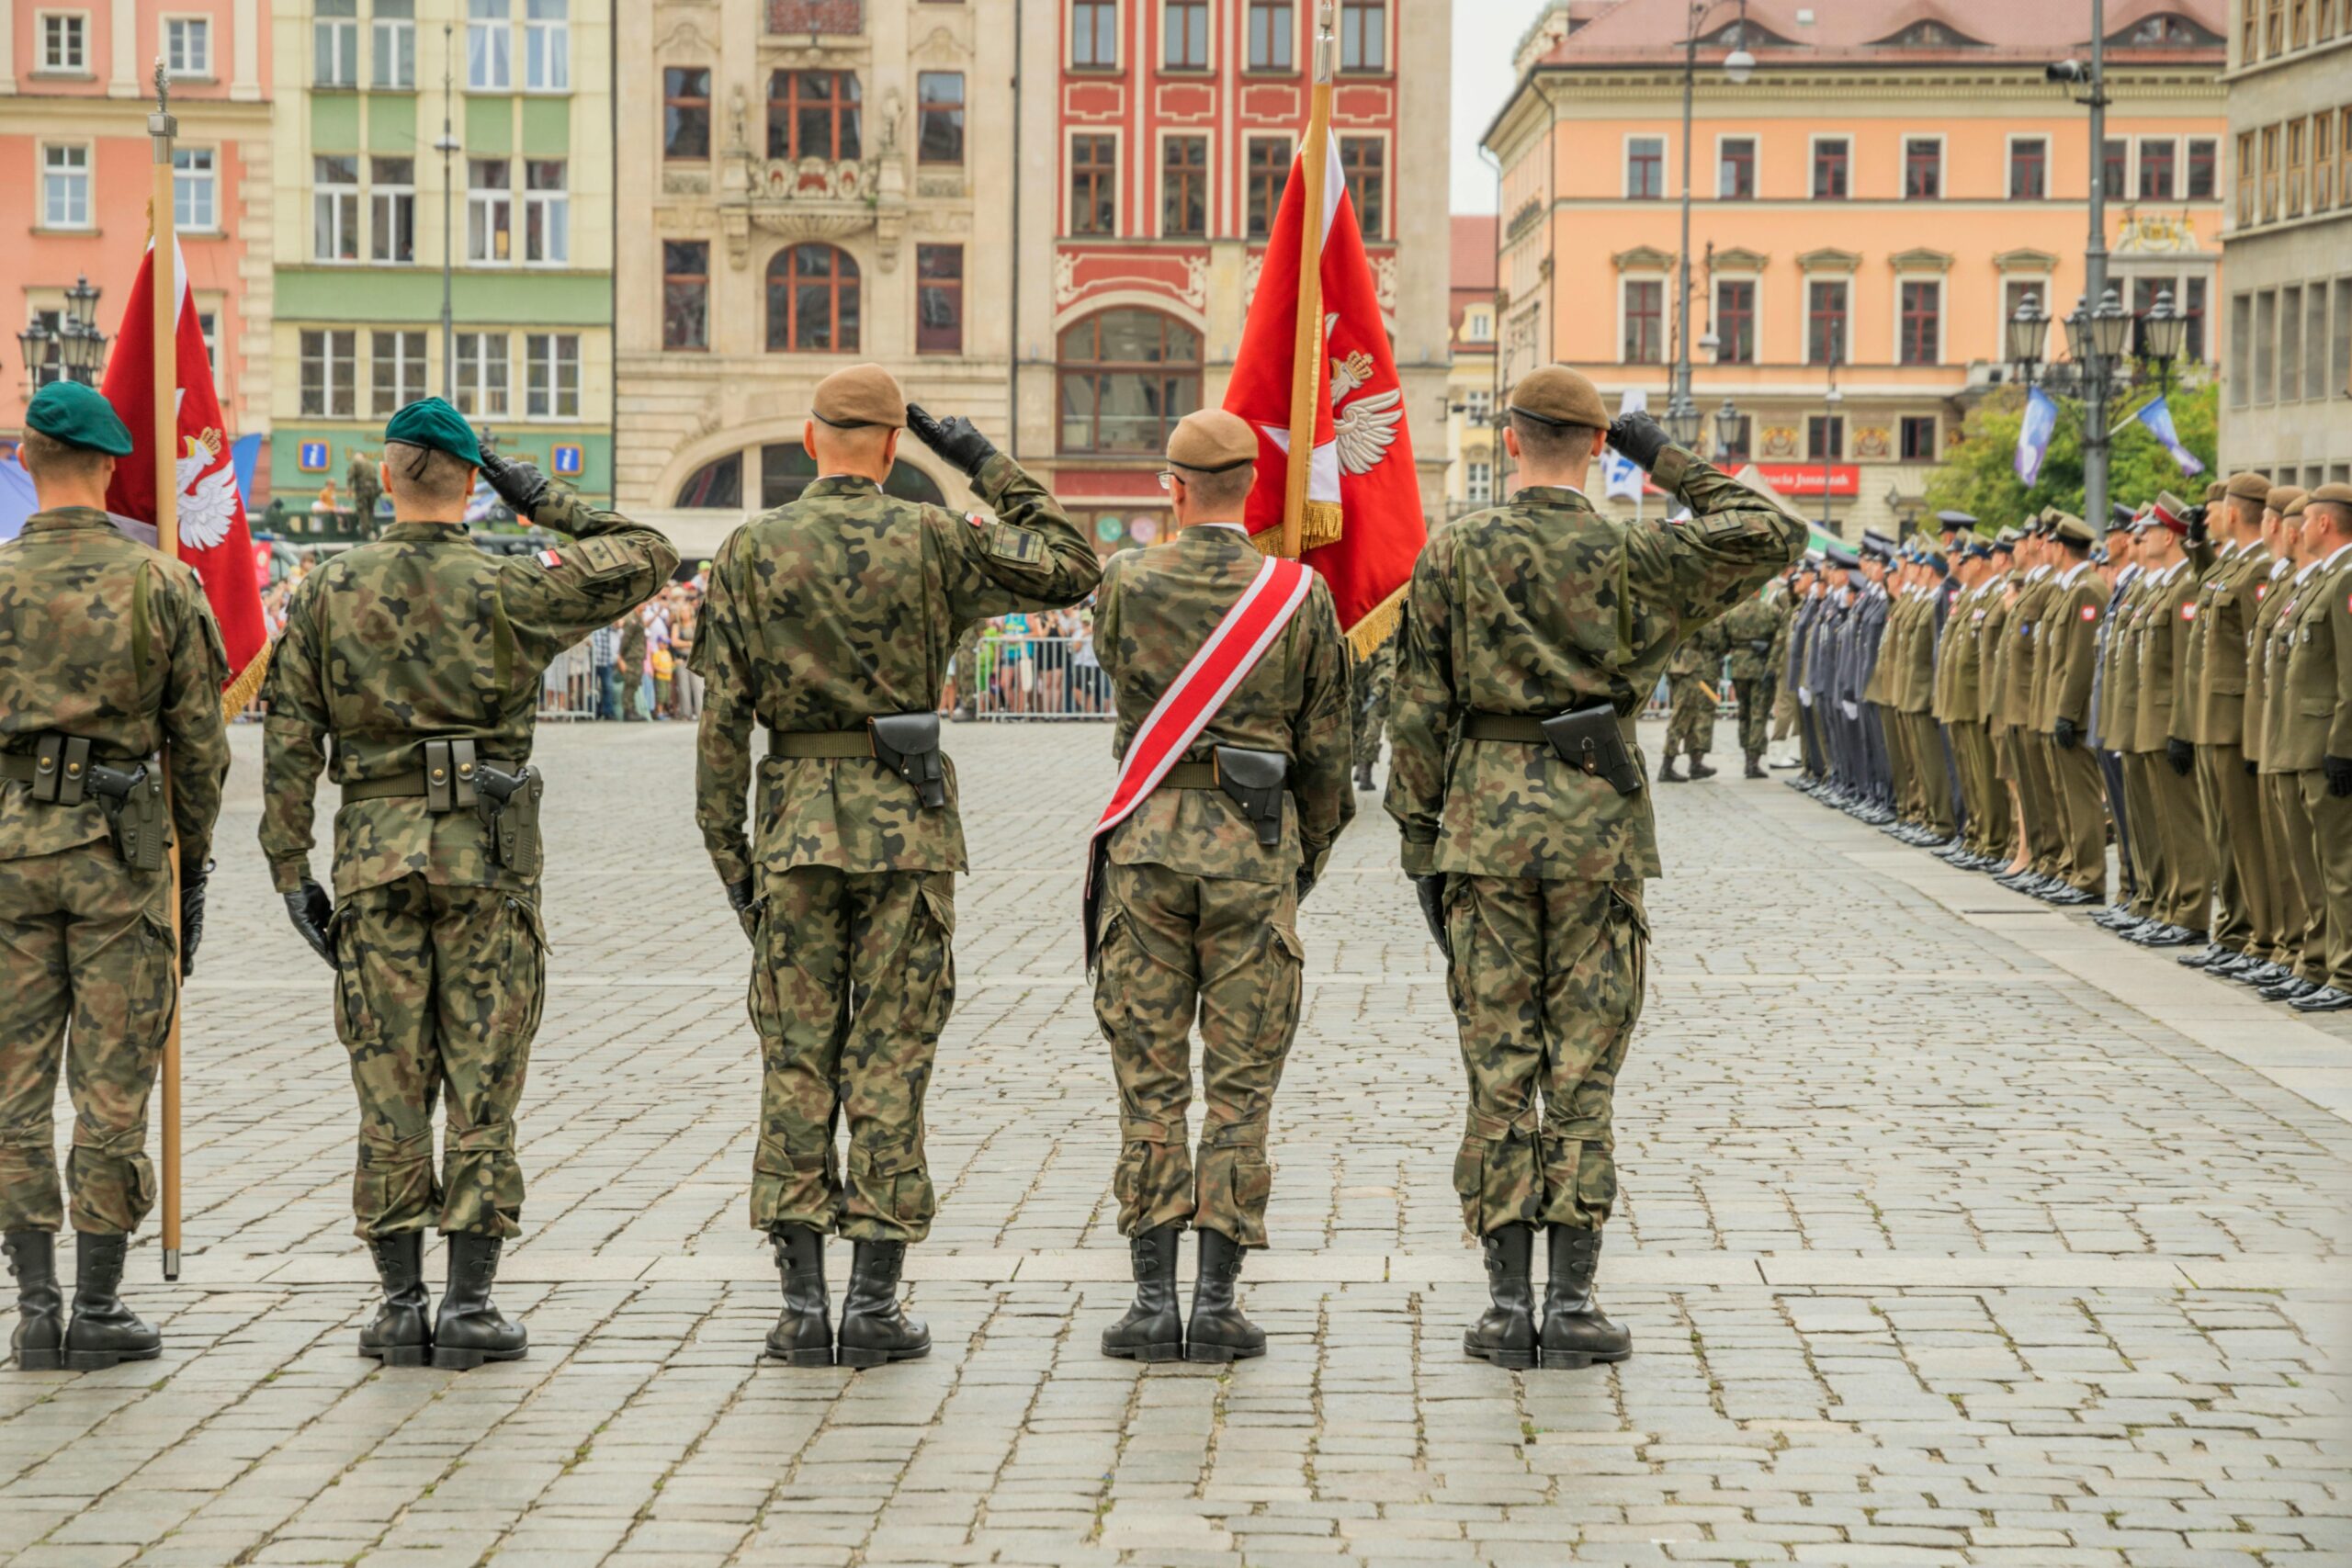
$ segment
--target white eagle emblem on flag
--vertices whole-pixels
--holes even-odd
[[[184,453],[175,459],[175,475],[179,495],[177,516],[181,543],[188,548],[207,550],[220,547],[227,538],[235,518],[238,502],[232,468],[220,461],[223,441],[219,432],[208,428],[198,436],[182,436]]]
[[[1403,389],[1401,386],[1342,407],[1342,400],[1367,383],[1376,369],[1371,355],[1359,349],[1341,359],[1330,361],[1335,439],[1341,468],[1348,474],[1366,474],[1384,461],[1397,434],[1397,427],[1403,417]],[[1326,318],[1326,342],[1340,319],[1335,312]]]

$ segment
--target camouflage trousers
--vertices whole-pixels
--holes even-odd
[[[536,904],[524,897],[492,887],[435,885],[414,875],[350,894],[335,910],[336,1031],[347,1049],[361,1118],[352,1197],[356,1234],[364,1239],[425,1229],[509,1237],[518,1235],[525,1185],[515,1149],[515,1121],[543,1000],[546,938]],[[446,1097],[444,1151],[437,1180],[432,1146],[434,1106]]]
[[[1388,711],[1394,673],[1396,640],[1393,636],[1368,655],[1355,660],[1351,668],[1352,710],[1355,716],[1355,761],[1362,766],[1374,765],[1378,762]]]
[[[1466,1227],[1478,1235],[1519,1223],[1597,1230],[1607,1222],[1616,1193],[1612,1116],[1614,1087],[1643,1006],[1648,935],[1640,882],[1594,883],[1456,875],[1449,878],[1446,908],[1453,956],[1447,978],[1469,1086],[1467,1124],[1453,1171]]]
[[[1665,749],[1668,758],[1679,752],[1701,757],[1712,749],[1719,702],[1707,695],[1701,674],[1669,676],[1669,716]]]
[[[1756,676],[1737,681],[1736,687],[1739,706],[1738,726],[1741,749],[1748,756],[1760,756],[1770,742],[1776,682],[1771,676]]]
[[[75,1231],[124,1234],[135,1230],[155,1201],[156,1178],[145,1151],[147,1106],[178,983],[167,874],[137,874],[124,865],[109,841],[0,863],[0,1229],[57,1232],[65,1219],[54,1145],[53,1111],[61,1062],[75,1115],[66,1175]]]
[[[937,1204],[924,1154],[924,1102],[938,1041],[954,1006],[954,875],[949,873],[892,872],[856,874],[808,865],[763,877],[748,1010],[762,1044],[763,1084],[751,1197],[751,1224],[759,1230],[799,1224],[857,1240],[919,1242],[926,1238]],[[834,1126],[845,1115],[850,1134],[845,1180],[835,1163]]]
[[[1120,1235],[1130,1236],[1173,1223],[1219,1230],[1247,1248],[1267,1246],[1264,1218],[1272,1179],[1266,1154],[1272,1105],[1299,1019],[1304,955],[1295,933],[1296,895],[1293,882],[1263,883],[1188,874],[1156,865],[1108,865],[1095,992],[1096,1016],[1109,1044],[1121,1102],[1122,1151],[1113,1179]],[[1192,1029],[1198,1016],[1204,1111],[1196,1158],[1187,1149]]]

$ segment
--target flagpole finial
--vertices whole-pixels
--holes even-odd
[[[176,135],[176,119],[169,111],[168,67],[164,57],[159,55],[155,60],[153,77],[155,95],[155,108],[149,118],[148,127],[151,137],[154,139],[158,162],[168,162],[168,144]]]
[[[1327,84],[1333,80],[1337,40],[1332,0],[1320,0],[1317,10],[1314,61],[1315,81]]]

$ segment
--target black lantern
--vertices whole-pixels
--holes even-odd
[[[2176,311],[2172,291],[2166,289],[2159,292],[2154,306],[2144,320],[2142,342],[2144,356],[2165,368],[2183,354],[2188,322],[2187,317]]]
[[[2006,356],[2030,383],[2036,367],[2041,363],[2051,318],[2042,310],[2038,296],[2030,292],[2025,295],[2006,325]]]
[[[1744,416],[1738,412],[1733,400],[1726,397],[1714,417],[1714,423],[1718,455],[1729,457],[1738,450],[1745,422]]]
[[[1674,442],[1687,449],[1695,450],[1705,418],[1695,401],[1684,393],[1674,398],[1662,423]]]
[[[2120,360],[2129,352],[2134,321],[2131,313],[2123,308],[2118,291],[2110,287],[2103,294],[2091,321],[2093,345],[2099,355],[2110,361]]]

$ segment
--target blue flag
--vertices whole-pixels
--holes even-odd
[[[2192,478],[2205,471],[2205,466],[2180,441],[2168,404],[2168,396],[2160,396],[2156,400],[2144,407],[2134,416],[2167,450],[2184,475]]]
[[[2054,430],[2058,410],[2055,401],[2039,387],[2029,389],[2028,400],[2019,433],[2015,459],[2015,470],[2021,482],[2030,488],[2036,483]]]

